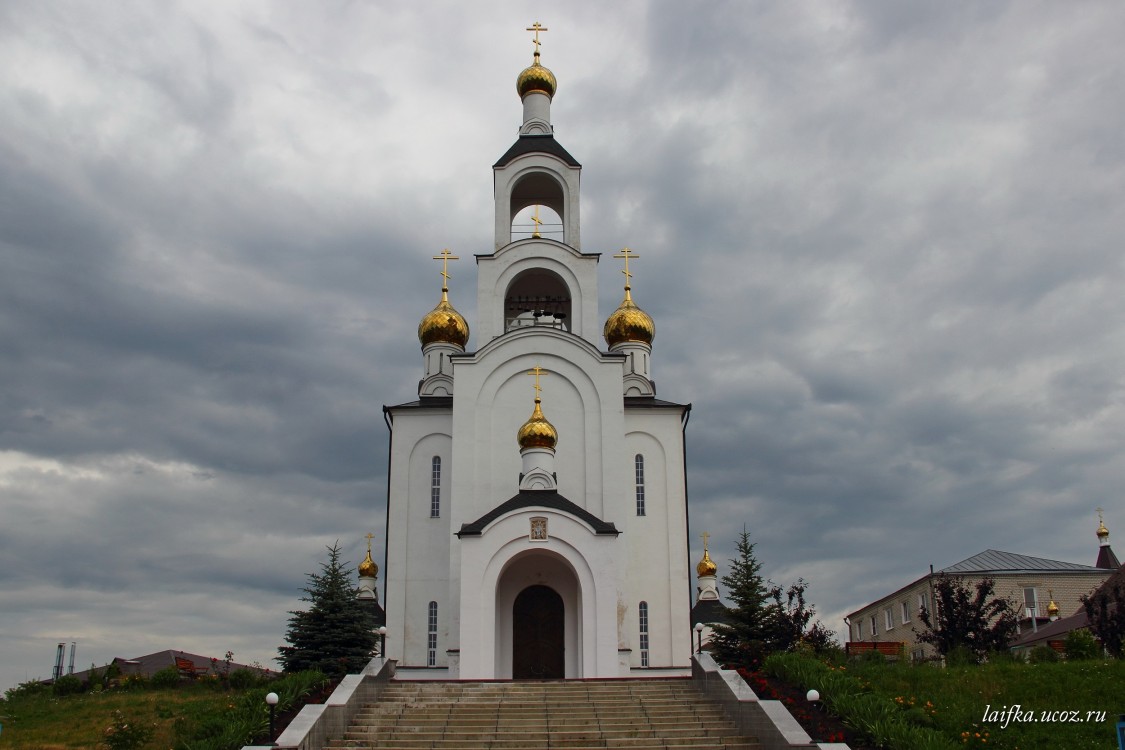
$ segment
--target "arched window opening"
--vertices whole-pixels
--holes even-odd
[[[520,219],[526,210],[538,206],[542,220],[544,213],[549,213],[557,224],[557,234],[547,234],[540,230],[541,235],[560,241],[565,241],[564,222],[564,194],[562,185],[551,175],[540,172],[524,175],[512,189],[510,202],[511,240],[517,239],[517,224],[534,224],[529,217],[533,214],[528,213],[526,218]],[[526,231],[522,236],[531,236],[532,231]]]
[[[636,500],[636,515],[641,516],[646,515],[645,506],[644,459],[642,454],[635,455],[635,478]]]
[[[505,292],[505,330],[534,326],[547,326],[570,331],[572,306],[569,288],[557,274],[543,269],[532,269],[519,274]]]
[[[438,606],[435,600],[429,603],[428,616],[428,635],[427,666],[432,667],[436,666],[437,645],[437,610]]]
[[[641,667],[649,667],[649,643],[648,620],[648,606],[647,602],[641,601],[638,608],[639,614],[639,642]]]
[[[431,505],[430,514],[431,518],[435,518],[440,517],[441,474],[441,458],[435,455],[432,459],[431,494]]]
[[[564,238],[564,230],[561,216],[549,207],[535,204],[519,210],[513,219],[511,230],[512,241],[534,237],[544,237],[562,242]]]

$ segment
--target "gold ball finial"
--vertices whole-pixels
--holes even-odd
[[[624,299],[617,309],[608,318],[602,331],[608,346],[612,347],[617,344],[628,342],[636,342],[651,345],[655,336],[655,325],[651,316],[635,304],[631,297],[630,273],[628,267],[628,260],[639,256],[627,247],[612,257],[625,259],[625,267],[622,271],[626,278]]]
[[[1099,520],[1099,524],[1096,532],[1098,539],[1106,539],[1109,535],[1109,531],[1104,524],[1103,513],[1104,512],[1102,508],[1097,509]]]
[[[525,30],[535,32],[534,42],[535,48],[532,65],[521,72],[517,78],[517,90],[521,98],[530,92],[537,91],[545,94],[552,99],[557,89],[557,82],[553,73],[548,69],[540,64],[540,46],[539,33],[549,30],[536,21],[533,25]]]
[[[710,534],[705,532],[701,535],[704,540],[704,553],[702,558],[696,568],[698,577],[713,576],[717,573],[717,566],[710,557],[707,544]]]
[[[448,280],[450,276],[447,271],[448,260],[459,260],[457,256],[452,255],[446,247],[439,255],[432,257],[436,260],[443,260],[443,269],[441,273],[443,278],[442,297],[438,304],[422,318],[418,326],[418,338],[422,347],[438,342],[449,343],[459,346],[463,351],[468,341],[470,333],[469,327],[463,316],[450,304],[448,297]]]
[[[535,376],[534,390],[536,394],[533,413],[517,432],[517,441],[521,449],[540,448],[554,449],[558,440],[558,433],[554,426],[547,420],[542,411],[541,406],[539,378],[549,373],[537,365],[527,373]]]
[[[369,533],[366,535],[367,541],[367,551],[365,559],[358,565],[358,572],[360,577],[364,577],[377,578],[379,568],[373,560],[371,556],[371,540],[374,536]]]

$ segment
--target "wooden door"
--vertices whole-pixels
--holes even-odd
[[[534,585],[523,590],[516,598],[513,608],[513,679],[561,679],[565,677],[564,614],[564,604],[560,595],[548,586]]]

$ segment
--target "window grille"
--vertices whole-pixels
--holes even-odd
[[[430,514],[433,519],[440,516],[441,475],[441,458],[435,455],[432,459],[431,500],[431,505]]]
[[[644,461],[644,456],[638,453],[635,457],[635,476],[636,498],[636,512],[638,516],[646,516],[645,507]]]
[[[639,638],[641,667],[649,667],[649,643],[648,620],[648,603],[643,601],[639,605]]]
[[[435,600],[429,603],[428,618],[428,645],[427,666],[432,667],[436,666],[437,644],[437,610],[438,606]]]

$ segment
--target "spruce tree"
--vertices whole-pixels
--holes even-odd
[[[737,543],[738,556],[730,562],[730,572],[721,579],[726,591],[725,598],[735,606],[729,607],[727,624],[715,624],[711,652],[718,664],[734,667],[758,668],[762,660],[775,646],[778,639],[778,604],[772,599],[770,589],[760,573],[761,565],[756,558],[749,534],[744,528]]]
[[[301,600],[311,603],[305,611],[292,611],[285,639],[289,645],[280,647],[278,660],[286,673],[317,669],[330,676],[360,672],[375,652],[377,638],[373,616],[358,600],[358,586],[354,584],[353,570],[340,560],[338,542],[329,548],[328,562],[322,564],[320,573],[308,574],[308,584],[303,590],[308,595]]]

